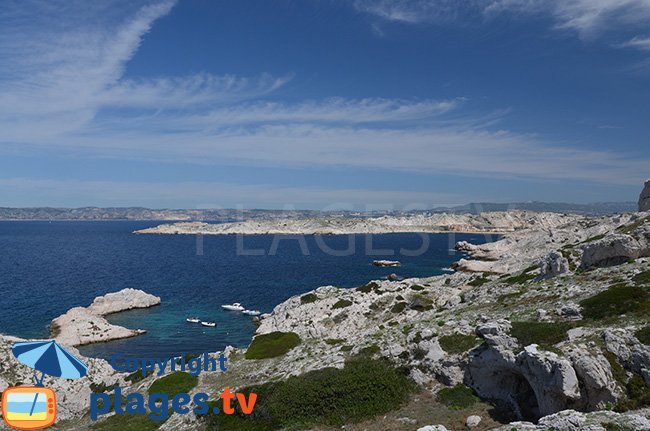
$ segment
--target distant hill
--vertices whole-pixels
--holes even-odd
[[[532,202],[500,203],[491,203],[487,202],[473,203],[459,206],[434,208],[433,212],[473,213],[471,214],[477,214],[481,212],[496,211],[521,210],[536,212],[551,212],[568,213],[588,215],[604,215],[629,212],[635,212],[639,209],[637,202],[607,202],[580,204],[568,203],[554,203],[530,201]]]
[[[318,210],[274,210],[202,209],[151,209],[139,207],[117,207],[101,208],[97,207],[65,208],[36,207],[32,208],[12,208],[0,207],[0,220],[115,220],[206,221],[226,222],[238,220],[315,217],[323,214]],[[626,212],[636,212],[638,207],[636,202],[622,202],[579,204],[535,202],[503,203],[489,203],[474,203],[451,207],[440,207],[425,211],[412,211],[408,213],[440,213],[440,212],[477,214],[482,212],[495,211],[522,210],[537,212],[552,212],[591,215],[602,215]],[[355,217],[377,216],[383,214],[378,212],[365,213],[337,211],[327,213],[328,216]],[[394,211],[390,214],[400,213],[400,211]]]

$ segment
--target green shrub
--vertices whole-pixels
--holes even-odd
[[[335,345],[343,343],[346,340],[344,339],[324,339],[325,343],[329,345]]]
[[[410,296],[408,306],[412,309],[418,311],[422,311],[431,310],[433,307],[433,301],[429,298],[421,294],[414,294]]]
[[[224,429],[235,431],[313,428],[318,425],[340,426],[347,423],[356,422],[382,414],[397,408],[404,403],[415,388],[413,382],[387,362],[382,360],[356,359],[346,363],[343,369],[327,368],[288,378],[287,380],[243,389],[238,392],[246,394],[253,392],[258,396],[254,411],[251,415],[234,414],[230,417],[222,414],[204,416],[209,429]]]
[[[245,353],[245,359],[263,359],[277,357],[285,354],[295,347],[299,345],[301,341],[299,336],[295,333],[291,332],[281,332],[277,331],[271,333],[259,335],[255,337]]]
[[[154,381],[148,389],[148,393],[164,393],[168,395],[169,399],[173,398],[177,393],[186,393],[195,387],[198,381],[198,377],[189,374],[184,372],[174,372],[174,373],[164,376]]]
[[[637,287],[623,284],[617,284],[602,292],[580,302],[580,304],[583,308],[582,316],[592,319],[602,319],[640,310],[647,306],[648,294],[645,290]]]
[[[580,243],[578,244],[583,244],[597,241],[601,239],[605,238],[606,234],[600,234],[598,235],[593,236],[589,238],[588,238]]]
[[[451,335],[440,336],[438,340],[441,347],[448,353],[453,354],[463,353],[475,347],[480,343],[480,339],[472,335],[455,334]]]
[[[420,285],[415,284],[410,286],[410,289],[416,291],[420,291],[424,290],[424,287]]]
[[[621,400],[615,405],[614,410],[618,412],[622,412],[639,409],[650,405],[650,389],[641,375],[635,373],[629,380],[625,386],[627,397]]]
[[[520,274],[515,276],[509,277],[504,280],[504,283],[511,284],[523,284],[531,280],[535,279],[538,275],[533,273],[533,274],[524,272]]]
[[[438,401],[453,410],[461,410],[469,408],[479,401],[479,399],[470,388],[461,384],[459,384],[450,388],[444,388],[439,391],[437,397]]]
[[[379,290],[380,285],[375,282],[370,282],[355,289],[363,293],[368,293],[374,290]]]
[[[626,380],[627,380],[627,376],[626,372],[617,359],[616,355],[609,351],[604,351],[603,354],[609,363],[611,368],[613,377],[621,386],[625,386]]]
[[[309,293],[302,296],[301,295],[300,301],[301,299],[301,304],[305,304],[312,303],[318,300],[318,296],[316,294],[312,293]]]
[[[646,326],[636,331],[635,335],[640,342],[647,345],[650,345],[650,326]]]
[[[512,322],[512,327],[510,335],[517,339],[521,345],[526,346],[532,344],[538,344],[541,348],[550,347],[566,339],[567,331],[573,327],[572,323],[564,322],[539,322],[523,321],[521,322]]]
[[[113,390],[116,385],[117,384],[110,385],[106,385],[106,384],[102,382],[103,383],[91,383],[90,386],[90,390],[95,393],[102,393]]]
[[[348,300],[342,299],[340,299],[334,304],[332,308],[335,309],[345,308],[351,306],[353,302]]]
[[[351,345],[345,345],[340,348],[340,351],[344,352],[348,352],[352,350],[353,348],[353,346]]]
[[[406,307],[407,303],[405,302],[396,302],[393,306],[390,311],[393,313],[399,313],[403,311]]]
[[[650,284],[650,270],[647,270],[635,275],[632,280],[637,284],[642,284],[640,285],[646,284]]]
[[[481,286],[486,283],[490,281],[488,278],[482,277],[477,277],[469,282],[468,285],[475,287],[477,287]]]

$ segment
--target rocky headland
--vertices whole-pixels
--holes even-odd
[[[131,337],[144,333],[146,331],[138,329],[134,330],[111,324],[105,317],[107,315],[136,308],[147,308],[160,304],[160,298],[136,289],[127,288],[118,292],[110,293],[96,298],[89,307],[75,307],[53,320],[50,326],[51,335],[60,344],[70,346],[78,346],[87,344]]]

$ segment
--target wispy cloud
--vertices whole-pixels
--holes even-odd
[[[616,47],[623,48],[633,48],[646,51],[650,51],[650,37],[643,37],[635,36],[635,37],[625,42],[620,43],[615,45]]]
[[[430,22],[439,23],[459,23],[475,19],[480,19],[506,13],[547,15],[554,19],[556,28],[576,31],[582,38],[593,38],[608,30],[627,29],[631,26],[647,26],[650,21],[650,0],[482,0],[455,1],[451,0],[353,0],[354,6],[359,10],[389,21],[412,23]]]

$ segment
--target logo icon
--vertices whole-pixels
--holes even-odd
[[[2,416],[8,426],[22,430],[34,430],[48,427],[54,423],[56,419],[56,397],[54,391],[44,387],[14,387],[8,388],[3,392],[2,407]]]
[[[77,379],[87,374],[88,367],[53,340],[48,341],[18,342],[12,346],[12,352],[18,361],[42,373],[40,379],[35,376],[36,386],[20,386],[4,389],[2,400],[2,413],[3,419],[8,426],[21,430],[33,430],[47,428],[56,421],[56,396],[53,390],[42,386],[45,375],[67,379]]]

